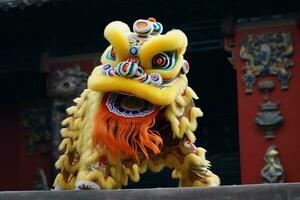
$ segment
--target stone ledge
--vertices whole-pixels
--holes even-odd
[[[109,200],[122,199],[129,200],[133,199],[138,200],[154,200],[158,199],[167,200],[220,200],[244,200],[242,199],[251,200],[300,200],[300,183],[288,183],[284,184],[266,184],[248,185],[226,186],[203,188],[166,188],[144,189],[111,190],[95,191],[24,191],[0,192],[0,199],[19,200],[67,200],[95,199],[104,200]]]

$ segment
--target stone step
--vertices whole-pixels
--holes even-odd
[[[143,189],[131,189],[111,190],[89,191],[26,191],[4,192],[0,192],[0,200],[66,200],[91,200],[95,199],[100,200],[115,200],[119,199],[128,200],[156,200],[158,199],[165,200],[240,200],[246,199],[247,200],[300,200],[300,183],[287,183],[285,184],[268,184],[246,185],[226,186],[202,188],[165,188]]]

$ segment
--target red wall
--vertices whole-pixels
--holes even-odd
[[[36,150],[40,147],[37,146],[34,156],[28,156],[26,147],[27,141],[26,131],[22,124],[24,111],[30,108],[39,107],[43,107],[50,104],[52,100],[38,100],[29,103],[21,102],[8,105],[0,105],[1,114],[0,115],[1,132],[0,133],[1,137],[0,144],[0,191],[7,190],[31,190],[34,183],[36,173],[38,168],[43,168],[48,179],[48,185],[52,187],[51,172],[51,155],[42,155]],[[80,66],[81,70],[89,72],[97,65],[99,58],[96,53],[89,55],[82,55],[65,57],[55,58],[49,58],[42,60],[42,71],[49,73],[59,69],[64,69],[69,67]]]
[[[15,177],[17,173],[18,169],[17,151],[18,141],[18,135],[16,134],[18,131],[18,126],[14,125],[14,122],[18,121],[18,111],[16,107],[10,105],[1,106],[1,113],[0,117],[1,125],[1,129],[0,152],[0,164],[1,162],[0,169],[0,190],[10,190],[15,189],[17,184],[17,180]]]
[[[240,155],[241,163],[241,178],[243,184],[261,183],[260,172],[264,165],[263,157],[267,149],[271,144],[275,144],[279,153],[280,159],[286,174],[286,182],[291,182],[300,181],[300,119],[299,115],[300,111],[300,32],[296,25],[291,24],[287,25],[278,25],[247,28],[241,29],[236,32],[235,45],[236,43],[236,50],[235,55],[237,55],[235,61],[237,72],[238,100],[239,126]],[[294,66],[288,70],[292,73],[292,77],[289,82],[289,88],[286,92],[281,90],[279,80],[275,77],[259,77],[253,87],[253,94],[245,94],[245,86],[242,80],[242,67],[246,64],[239,58],[240,48],[240,42],[242,37],[248,33],[258,33],[271,32],[273,31],[288,31],[292,34],[294,41],[294,55],[290,58],[294,61]],[[273,91],[270,95],[270,100],[274,102],[280,102],[279,110],[284,118],[284,122],[282,126],[276,130],[276,137],[272,140],[264,140],[264,131],[256,127],[255,122],[256,113],[259,111],[259,104],[264,100],[256,85],[259,81],[264,79],[273,80],[275,83],[275,87]]]
[[[33,185],[35,177],[36,172],[39,167],[45,170],[46,175],[50,178],[50,168],[51,160],[50,156],[41,156],[37,152],[32,156],[28,156],[26,146],[27,143],[25,130],[22,125],[22,118],[23,108],[18,105],[0,105],[1,113],[0,117],[1,127],[1,131],[0,150],[1,154],[0,159],[0,177],[0,190],[22,190],[31,189]]]

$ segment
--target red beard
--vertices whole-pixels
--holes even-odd
[[[149,156],[149,152],[154,155],[160,153],[160,149],[163,143],[162,139],[157,131],[153,130],[149,130],[155,125],[155,119],[160,109],[157,109],[152,113],[143,117],[127,118],[128,117],[119,116],[109,111],[106,105],[106,99],[103,99],[100,107],[96,115],[94,128],[93,135],[93,143],[95,146],[98,144],[107,148],[113,157],[117,157],[116,156],[118,152],[122,153],[123,158],[127,158],[132,157],[137,160],[139,160],[139,153],[142,153],[148,160]]]

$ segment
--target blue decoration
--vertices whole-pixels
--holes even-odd
[[[131,47],[129,51],[130,55],[134,56],[137,55],[139,49],[137,48],[139,47],[134,46],[132,47]]]

